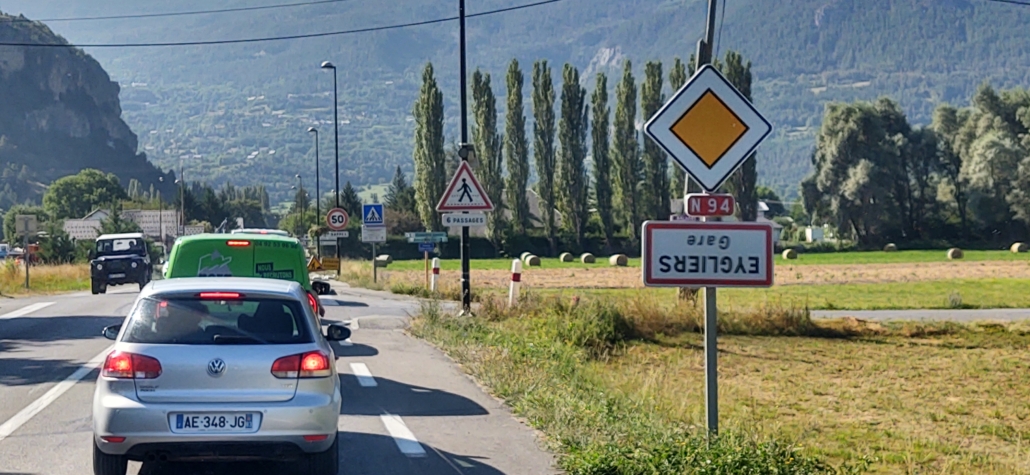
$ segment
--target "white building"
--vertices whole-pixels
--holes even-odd
[[[133,222],[140,226],[145,236],[157,239],[161,236],[161,226],[163,225],[165,237],[174,237],[178,235],[179,224],[178,222],[179,214],[177,210],[137,210],[123,210],[121,215],[124,220]],[[93,240],[100,234],[101,222],[111,214],[105,210],[96,210],[83,218],[64,220],[64,230],[72,238],[78,240]]]

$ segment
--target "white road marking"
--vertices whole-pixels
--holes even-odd
[[[341,341],[340,344],[342,346],[353,346],[353,342],[348,338],[348,339]]]
[[[1,315],[0,316],[0,320],[5,319],[18,317],[23,316],[41,309],[54,305],[55,302],[42,302],[30,305],[29,305],[20,309]]]
[[[349,328],[352,330],[358,330],[359,328],[359,319],[355,318],[347,322],[349,324]]]
[[[423,447],[417,440],[414,435],[403,422],[400,416],[385,414],[380,416],[385,427],[393,438],[399,450],[405,455],[409,457],[424,457],[426,453]]]
[[[357,379],[359,384],[363,387],[377,387],[377,382],[366,365],[362,363],[351,363],[350,366],[352,372]]]
[[[42,396],[30,404],[7,421],[0,425],[0,441],[2,441],[42,411],[75,385],[79,381],[84,378],[104,361],[108,353],[113,349],[113,345],[94,357],[87,363],[81,366],[67,378],[52,388]]]

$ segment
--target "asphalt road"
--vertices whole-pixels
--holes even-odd
[[[417,304],[411,300],[367,291],[340,288],[337,295],[325,296],[326,320],[349,323],[354,331],[351,340],[337,347],[337,367],[342,377],[344,402],[338,421],[341,457],[340,473],[388,475],[518,474],[537,475],[553,473],[553,457],[542,449],[533,431],[516,420],[504,406],[486,394],[439,351],[401,331]],[[99,335],[103,326],[120,323],[137,293],[123,286],[98,297],[83,293],[52,297],[0,300],[0,475],[25,474],[81,475],[91,473],[91,402],[98,365],[112,343]],[[289,474],[289,467],[270,464],[194,464],[158,465],[130,463],[129,474]]]

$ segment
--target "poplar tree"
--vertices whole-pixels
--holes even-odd
[[[649,137],[645,135],[643,149],[644,186],[642,195],[645,201],[644,210],[646,214],[645,218],[661,220],[669,219],[670,206],[667,158],[662,148]],[[664,101],[662,90],[663,83],[662,66],[660,62],[648,62],[645,66],[645,79],[641,86],[641,103],[642,121],[646,123],[661,107]]]
[[[443,122],[443,96],[437,84],[432,63],[427,63],[423,73],[423,84],[413,110],[415,121],[414,148],[413,157],[415,165],[415,179],[414,184],[418,213],[426,230],[436,231],[442,229],[441,218],[434,208],[444,192],[446,185]]]
[[[481,73],[478,69],[473,73],[472,84],[474,126],[472,132],[477,157],[479,161],[478,177],[487,195],[494,205],[494,209],[487,217],[487,238],[496,246],[500,245],[505,227],[505,219],[503,201],[504,190],[501,137],[497,134],[497,122],[496,99],[492,91],[490,75]]]
[[[756,154],[751,154],[742,165],[727,181],[725,188],[728,192],[734,195],[738,205],[737,214],[738,219],[742,221],[756,221],[758,211]],[[731,51],[726,54],[724,65],[719,65],[720,69],[726,77],[748,101],[752,101],[752,77],[750,61],[745,64],[742,57],[739,53]]]
[[[624,66],[623,78],[616,87],[616,107],[611,148],[613,170],[617,175],[615,191],[615,200],[621,223],[629,236],[635,241],[637,237],[640,212],[637,197],[638,184],[641,177],[639,158],[639,149],[635,124],[636,112],[636,89],[631,62],[627,60]]]
[[[595,90],[592,96],[593,111],[591,129],[594,172],[594,186],[597,212],[599,216],[606,244],[610,249],[614,236],[614,225],[612,195],[612,167],[609,150],[609,144],[610,110],[608,105],[607,76],[603,73],[598,73]]]
[[[517,60],[513,59],[509,67],[506,80],[508,92],[504,144],[508,175],[505,187],[508,206],[511,212],[511,221],[515,234],[524,235],[531,223],[529,206],[526,191],[530,171],[523,101],[523,89],[524,77]]]
[[[578,70],[570,64],[565,64],[563,72],[563,83],[561,97],[561,116],[559,127],[560,147],[558,173],[558,179],[562,186],[556,187],[565,228],[572,233],[576,247],[581,247],[588,216],[588,201],[589,179],[584,168],[587,151],[587,129],[589,108],[586,104],[586,90],[580,84],[580,78]]]
[[[686,66],[679,57],[675,57],[669,76],[669,80],[673,95],[686,83],[687,77]],[[670,190],[671,195],[683,198],[685,187],[686,174],[682,167],[675,163],[671,165],[672,169],[672,178]],[[693,57],[690,61],[693,62]]]
[[[554,109],[555,93],[551,77],[551,71],[546,61],[538,61],[534,63],[533,78],[534,144],[534,154],[538,176],[537,191],[540,201],[540,208],[545,234],[550,242],[552,254],[557,253],[557,248],[555,224],[555,192],[554,188],[555,166],[555,114]]]

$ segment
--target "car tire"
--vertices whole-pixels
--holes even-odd
[[[307,454],[301,461],[299,465],[300,470],[299,473],[306,475],[337,475],[339,464],[339,436],[338,433],[330,448],[324,452],[311,454]]]
[[[96,281],[91,280],[91,294],[96,295],[100,293],[99,286]]]
[[[99,449],[94,440],[93,445],[93,469],[94,475],[126,475],[128,458],[125,456],[111,455],[104,453]]]
[[[98,287],[98,293],[101,294],[106,294],[107,286],[107,284],[99,284]]]

